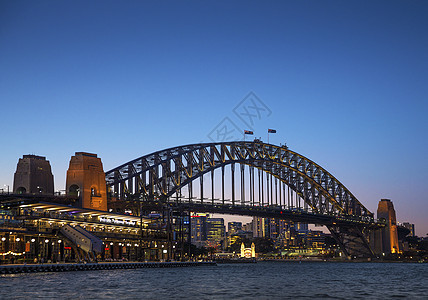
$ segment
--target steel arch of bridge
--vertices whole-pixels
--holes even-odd
[[[363,206],[352,193],[331,174],[319,165],[305,157],[284,147],[267,144],[258,141],[250,142],[233,142],[194,144],[170,148],[137,158],[105,173],[107,186],[110,195],[120,200],[131,200],[145,196],[159,196],[170,201],[175,201],[172,196],[181,194],[181,189],[200,177],[201,183],[201,193],[203,193],[203,180],[204,174],[211,173],[211,183],[214,188],[214,170],[218,169],[222,170],[222,198],[214,200],[214,194],[211,200],[212,204],[225,204],[224,193],[224,174],[225,166],[231,165],[232,179],[233,184],[235,169],[235,164],[240,164],[242,172],[244,165],[249,166],[250,184],[255,180],[254,169],[267,173],[284,183],[302,199],[311,213],[322,215],[357,218],[369,222],[373,222],[373,214]],[[249,200],[236,201],[234,195],[234,189],[232,189],[232,206],[256,206],[279,205],[273,201],[265,203],[250,193]],[[289,209],[285,203],[279,203],[280,209]],[[201,195],[201,202],[205,199]]]

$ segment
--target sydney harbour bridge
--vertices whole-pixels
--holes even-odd
[[[129,208],[135,210],[141,207],[161,207],[170,211],[205,212],[274,218],[326,226],[338,243],[346,256],[358,256],[371,257],[375,256],[373,249],[369,242],[370,232],[383,227],[384,223],[376,221],[373,214],[338,180],[325,169],[310,159],[290,150],[285,146],[277,146],[256,140],[252,142],[239,141],[233,142],[194,144],[175,147],[155,152],[135,159],[106,172],[107,193],[111,207]]]
[[[160,254],[167,253],[169,259],[174,252],[173,243],[180,246],[182,260],[185,241],[191,241],[191,214],[197,212],[259,217],[326,226],[346,257],[375,257],[384,251],[397,251],[398,247],[390,232],[395,234],[395,213],[389,200],[381,200],[386,209],[381,215],[382,221],[375,220],[374,215],[343,184],[324,168],[310,159],[283,146],[267,144],[257,139],[253,141],[190,144],[158,151],[135,159],[104,173],[101,160],[96,154],[78,152],[71,158],[67,176],[65,195],[55,195],[50,163],[43,156],[25,155],[18,162],[12,194],[0,193],[0,208],[9,214],[12,221],[3,220],[0,226],[0,232],[8,232],[2,238],[7,249],[13,249],[17,241],[26,240],[34,257],[42,255],[53,257],[53,253],[67,253],[63,242],[60,252],[54,249],[41,254],[39,248],[31,246],[42,235],[46,241],[59,240],[58,233],[69,239],[68,247],[77,247],[74,252],[78,253],[82,238],[92,245],[106,245],[106,248],[88,246],[87,253],[95,252],[104,257],[119,258],[125,253],[141,258],[144,251],[146,259],[159,258],[157,244],[161,242],[164,248]],[[82,235],[80,240],[73,241],[73,237],[67,236],[67,229],[77,237]],[[151,217],[153,211],[161,217],[160,223]],[[161,225],[152,229],[151,223]]]

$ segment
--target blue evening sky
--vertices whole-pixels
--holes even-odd
[[[391,198],[396,209],[398,221],[415,222],[418,235],[425,236],[428,231],[426,186],[428,181],[428,120],[428,1],[127,1],[14,1],[0,0],[0,85],[1,133],[0,184],[12,186],[17,160],[25,154],[45,155],[52,165],[57,190],[64,189],[69,159],[77,151],[95,152],[102,158],[106,170],[153,151],[184,144],[220,140],[222,129],[253,130],[257,137],[267,140],[267,128],[274,128],[278,133],[270,135],[270,143],[286,143],[289,147],[315,161],[337,177],[370,211],[376,211],[380,198]],[[265,105],[264,114],[246,120],[234,114],[247,107],[252,98]]]

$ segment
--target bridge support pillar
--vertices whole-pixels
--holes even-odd
[[[378,219],[384,219],[386,222],[386,226],[383,228],[374,232],[373,235],[373,245],[377,255],[386,255],[400,252],[399,251],[398,236],[396,221],[396,215],[394,207],[392,201],[388,199],[381,199],[378,205],[377,216]]]
[[[45,157],[33,155],[24,155],[23,158],[19,159],[14,177],[13,192],[19,194],[39,194],[47,195],[45,194],[54,195],[54,181],[49,161]]]
[[[80,205],[82,208],[86,208],[104,211],[107,211],[107,198],[105,174],[103,170],[103,166],[100,158],[95,154],[81,152],[77,152],[71,158],[68,171],[67,170],[66,191],[68,195],[80,196]]]

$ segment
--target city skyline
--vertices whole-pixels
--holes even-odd
[[[428,38],[426,34],[428,4],[423,2],[378,1],[364,5],[359,2],[273,2],[268,5],[256,2],[187,2],[187,6],[172,2],[161,3],[132,1],[122,4],[112,1],[41,2],[5,1],[0,4],[0,39],[5,46],[0,49],[0,97],[2,101],[2,141],[0,184],[12,187],[18,159],[27,154],[43,155],[51,163],[56,190],[63,190],[70,157],[80,151],[95,153],[101,158],[106,171],[133,159],[169,147],[193,143],[218,141],[225,129],[235,128],[235,132],[254,131],[247,139],[260,138],[267,143],[269,128],[278,131],[269,136],[269,142],[277,145],[287,143],[288,147],[321,165],[346,186],[370,211],[375,212],[380,198],[392,199],[399,221],[414,223],[417,235],[424,237],[428,231],[426,194],[424,190],[428,160],[424,154],[428,144],[426,136],[427,120]],[[255,100],[266,113],[243,120],[240,103]]]

